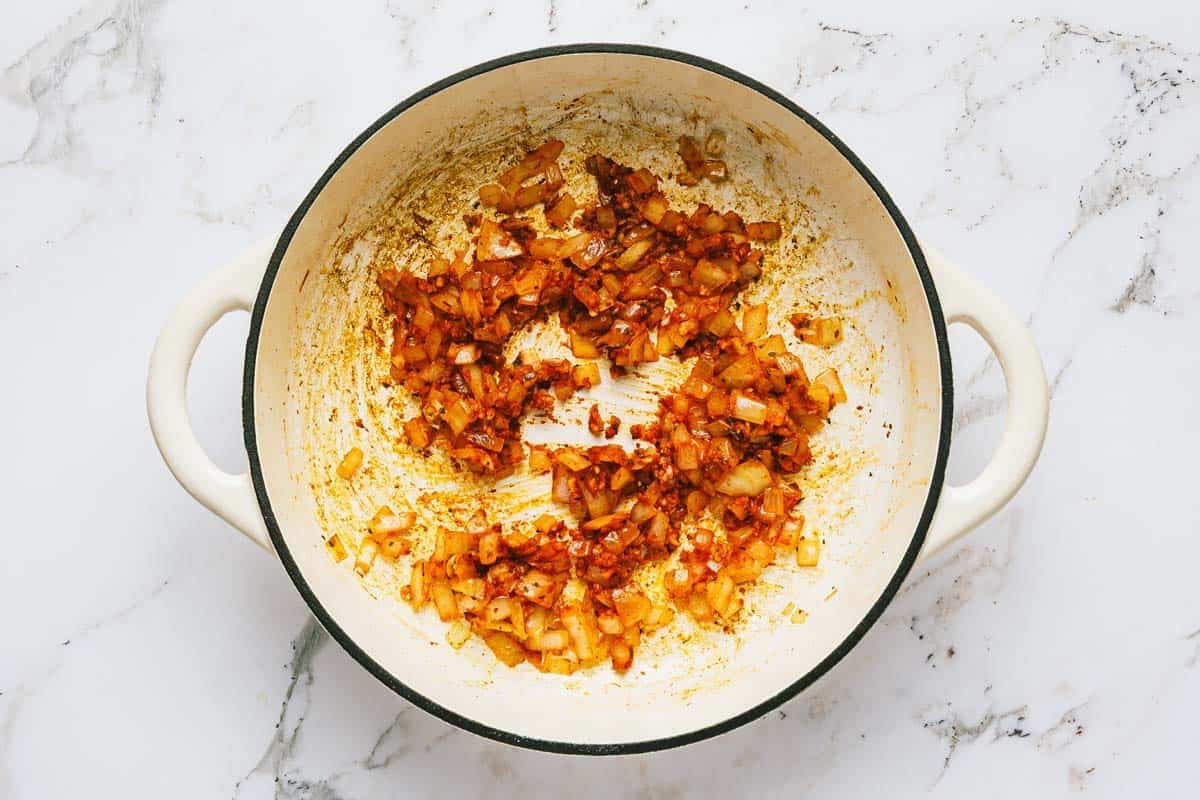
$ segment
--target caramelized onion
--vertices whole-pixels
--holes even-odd
[[[756,244],[783,236],[776,222],[746,222],[736,213],[700,204],[691,212],[670,206],[658,176],[593,154],[585,164],[597,184],[598,203],[584,207],[563,190],[562,142],[551,139],[478,190],[482,206],[495,211],[467,219],[474,247],[425,263],[423,270],[382,269],[378,281],[394,335],[387,352],[390,381],[413,395],[421,412],[403,424],[405,441],[417,451],[438,445],[462,467],[490,480],[511,474],[528,457],[529,475],[543,475],[556,510],[529,521],[492,524],[481,509],[454,529],[438,529],[430,557],[414,562],[402,595],[417,609],[430,602],[451,627],[446,640],[456,648],[478,633],[501,662],[563,675],[608,659],[616,670],[630,669],[642,636],[670,622],[676,608],[703,624],[733,625],[742,605],[736,585],[754,580],[775,560],[775,547],[795,548],[798,564],[816,563],[817,539],[800,537],[799,492],[787,479],[811,460],[808,437],[821,429],[832,406],[847,399],[837,372],[827,369],[810,383],[801,362],[781,335],[768,335],[774,308],[742,304],[741,292],[763,272],[765,251]],[[676,389],[662,393],[656,418],[629,428],[637,445],[632,451],[613,444],[553,449],[522,445],[521,420],[600,383],[599,357],[608,359],[613,380],[661,357],[694,359],[690,374]],[[355,568],[365,572],[377,552],[389,559],[408,553],[415,513],[398,514],[381,506],[356,554]],[[676,178],[684,185],[727,177],[723,137],[713,131],[702,149],[685,136],[678,142],[685,169]],[[575,363],[527,351],[512,359],[511,337],[554,314],[565,331]],[[795,316],[792,321],[802,341],[828,346],[841,338],[841,321]],[[653,601],[635,586],[634,573],[647,564],[669,564],[661,585],[671,599]],[[611,439],[622,424],[593,405],[588,417],[588,431]],[[350,451],[337,472],[348,479],[361,467],[363,453]]]

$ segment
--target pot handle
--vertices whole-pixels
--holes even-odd
[[[1005,303],[934,249],[921,245],[934,278],[947,324],[962,323],[969,325],[984,339],[999,361],[1007,387],[1007,412],[1005,429],[993,458],[977,478],[963,486],[944,486],[920,559],[925,560],[947,547],[997,511],[1014,496],[1031,471],[1041,451],[1048,419],[1049,395],[1042,361],[1030,331]]]
[[[147,411],[154,439],[167,466],[182,486],[198,501],[268,552],[272,550],[249,474],[232,475],[220,469],[204,451],[191,426],[187,401],[187,380],[192,360],[200,342],[214,323],[227,313],[236,309],[250,310],[274,245],[273,239],[254,246],[232,262],[202,280],[173,311],[160,333],[151,356],[147,384]]]

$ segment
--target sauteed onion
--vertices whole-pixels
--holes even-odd
[[[550,139],[478,192],[487,213],[472,219],[474,247],[416,269],[385,269],[377,278],[392,325],[391,379],[417,398],[421,412],[403,425],[408,444],[419,450],[443,447],[460,466],[490,481],[512,474],[526,463],[531,474],[550,473],[551,498],[563,511],[521,526],[476,513],[464,530],[439,529],[432,555],[415,561],[403,595],[417,610],[429,603],[450,627],[447,640],[457,648],[476,633],[500,661],[512,667],[526,660],[545,672],[564,674],[608,660],[618,672],[630,668],[641,638],[683,612],[701,623],[733,626],[742,605],[740,585],[756,580],[784,549],[802,566],[816,566],[821,548],[815,536],[802,536],[801,493],[788,478],[810,462],[809,440],[847,394],[835,370],[826,369],[810,382],[801,359],[772,328],[767,306],[742,306],[738,295],[763,272],[763,244],[784,235],[778,221],[745,222],[737,213],[700,204],[689,212],[671,207],[655,174],[591,154],[584,165],[597,184],[598,202],[585,208],[563,190],[562,142]],[[521,421],[600,383],[597,359],[607,359],[614,379],[664,357],[691,361],[690,373],[678,388],[661,396],[654,422],[632,426],[633,450],[609,442],[622,422],[593,404],[587,426],[598,442],[588,447],[528,448],[521,440]],[[383,508],[372,519],[354,567],[364,573],[378,554],[390,560],[407,554],[415,514]],[[524,353],[514,361],[504,357],[504,346],[522,327],[557,314],[577,363]],[[723,136],[712,134],[701,148],[685,136],[678,141],[684,168],[675,178],[682,185],[727,178]],[[840,319],[792,317],[800,340],[829,347],[843,338]],[[660,591],[647,590],[634,578],[648,562],[666,565]],[[523,211],[539,204],[556,235],[544,235]],[[350,455],[337,472],[349,480],[359,466]]]

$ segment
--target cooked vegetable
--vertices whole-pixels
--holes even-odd
[[[808,567],[817,566],[820,555],[820,542],[814,537],[806,537],[799,540],[797,547],[797,566]]]
[[[363,452],[359,447],[354,447],[346,453],[336,469],[338,476],[344,479],[350,479],[359,469],[363,461]]]
[[[346,558],[348,554],[346,549],[339,535],[335,533],[326,539],[325,543],[331,555],[336,562],[340,562]]]
[[[572,471],[576,472],[587,468],[591,466],[591,461],[575,449],[567,448],[554,452],[554,459],[565,466]]]
[[[418,449],[424,449],[429,446],[431,439],[431,433],[429,423],[422,417],[415,417],[405,423],[404,428],[407,439],[410,445]]]
[[[848,399],[844,388],[837,373],[834,369],[830,368],[825,370],[814,378],[813,383],[818,386],[824,387],[828,392],[833,401],[840,403],[844,402]]]
[[[510,667],[515,666],[525,660],[525,651],[518,641],[506,633],[497,631],[484,634],[484,640],[487,645],[501,662]]]
[[[734,496],[756,496],[764,492],[772,484],[772,477],[770,472],[762,462],[755,460],[747,460],[728,472],[717,484],[716,488],[719,493]]]
[[[393,534],[379,539],[379,551],[388,561],[393,561],[400,556],[411,552],[412,545],[410,540],[406,537],[400,534]]]
[[[714,181],[723,180],[727,177],[727,168],[725,162],[717,160],[706,160],[698,147],[690,137],[682,136],[678,141],[680,155],[684,161],[686,169],[677,175],[678,182],[684,185],[694,185],[703,177]],[[719,155],[724,146],[724,136],[714,133],[705,144],[711,155]]]
[[[437,580],[432,585],[430,591],[433,603],[439,616],[444,622],[457,618],[459,613],[457,602],[449,584],[444,580]]]
[[[766,421],[767,407],[765,403],[735,392],[732,415],[736,418],[756,424],[761,424]]]
[[[545,213],[547,221],[553,226],[557,228],[562,228],[566,226],[577,209],[577,206],[571,195],[564,193],[559,196],[557,200]]]
[[[642,637],[670,623],[678,610],[703,624],[733,625],[742,609],[741,585],[755,580],[775,562],[777,549],[795,550],[798,564],[818,563],[817,539],[801,537],[800,493],[789,477],[810,462],[809,436],[821,431],[832,405],[846,401],[846,391],[832,368],[809,381],[803,364],[781,335],[769,335],[772,309],[766,304],[742,304],[740,293],[763,273],[765,252],[755,243],[782,237],[778,222],[746,222],[736,213],[700,204],[691,212],[671,207],[658,176],[593,154],[584,164],[596,182],[596,203],[585,207],[563,190],[562,142],[549,140],[478,191],[482,206],[493,211],[467,219],[473,246],[423,265],[423,272],[385,268],[377,278],[392,328],[390,380],[413,397],[420,411],[404,423],[404,438],[413,449],[442,448],[462,467],[489,481],[509,475],[527,458],[529,474],[549,474],[549,496],[561,509],[530,521],[493,524],[482,509],[450,528],[438,528],[429,558],[414,561],[402,596],[418,610],[429,602],[448,625],[447,642],[456,649],[477,633],[501,662],[564,675],[608,660],[618,672],[631,668]],[[655,420],[630,427],[633,450],[609,443],[550,449],[521,442],[523,420],[600,383],[600,357],[608,360],[613,380],[660,357],[690,360],[691,372],[677,389],[661,393]],[[406,555],[417,515],[382,506],[372,519],[355,563]],[[714,130],[701,148],[685,136],[678,141],[685,168],[675,178],[684,185],[727,177],[724,136]],[[511,351],[514,335],[556,315],[576,362]],[[842,338],[839,319],[792,318],[801,340],[826,346]],[[586,419],[590,433],[612,439],[622,423],[592,403]],[[637,588],[634,574],[649,564],[662,568],[662,593]],[[361,467],[362,451],[355,456],[343,479]],[[543,211],[517,213],[541,203]]]
[[[379,508],[369,524],[370,534],[377,539],[385,538],[394,534],[402,533],[412,528],[416,520],[416,513],[411,511],[396,514],[386,505]]]
[[[577,388],[589,388],[599,385],[601,379],[598,365],[595,363],[587,363],[576,366],[572,369],[572,379]]]
[[[478,240],[475,256],[480,261],[489,261],[509,259],[522,255],[524,250],[520,243],[508,232],[503,229],[495,222],[489,219],[485,219],[481,222],[478,236]]]
[[[453,648],[457,649],[463,646],[469,639],[471,635],[471,629],[469,623],[463,620],[455,620],[449,627],[447,631],[446,640]]]
[[[781,226],[776,222],[757,222],[746,224],[746,235],[753,240],[776,240],[780,238],[782,234]]]
[[[805,343],[829,347],[842,340],[843,333],[841,320],[835,317],[819,318],[812,318],[804,314],[796,314],[791,317],[791,321],[798,337]]]
[[[370,570],[378,554],[378,545],[374,540],[367,538],[362,541],[354,564],[354,571],[360,576],[365,576]]]
[[[544,448],[536,447],[531,447],[529,454],[529,470],[535,474],[543,474],[550,471],[552,467],[551,458]]]

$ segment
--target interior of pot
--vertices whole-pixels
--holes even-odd
[[[263,315],[252,384],[258,460],[280,554],[326,626],[385,681],[497,735],[580,745],[610,745],[686,736],[743,715],[817,673],[879,604],[912,546],[931,487],[941,419],[942,379],[935,330],[925,286],[897,224],[868,182],[828,139],[792,111],[737,80],[682,61],[642,54],[606,52],[552,55],[501,65],[438,88],[383,123],[328,178],[285,241]],[[815,460],[802,477],[806,523],[825,543],[819,568],[802,569],[782,558],[752,589],[735,633],[699,630],[685,618],[642,642],[632,669],[620,676],[606,666],[563,677],[500,665],[477,639],[454,651],[432,609],[415,613],[398,597],[408,564],[379,564],[364,581],[331,559],[322,541],[333,532],[356,542],[378,506],[417,510],[422,531],[459,520],[483,503],[493,517],[547,510],[548,479],[518,476],[484,488],[460,477],[443,457],[421,458],[400,443],[399,427],[412,412],[402,391],[384,387],[390,330],[374,279],[381,267],[422,263],[459,245],[478,189],[524,152],[553,136],[567,143],[562,162],[574,196],[595,197],[581,162],[594,151],[667,177],[680,169],[674,141],[683,133],[702,140],[714,129],[725,134],[729,181],[667,192],[675,204],[689,209],[701,200],[751,219],[781,220],[785,238],[768,250],[764,274],[744,299],[770,303],[773,329],[792,337],[785,318],[795,311],[838,314],[846,323],[845,341],[829,350],[795,344],[811,375],[824,364],[836,366],[850,396],[813,442]],[[610,381],[567,404],[556,427],[527,430],[528,439],[588,440],[580,419],[596,398],[628,424],[653,413],[652,390],[678,383],[687,367],[662,362],[616,384]],[[350,483],[333,475],[341,455],[356,445],[367,453],[363,469]],[[562,334],[547,325],[522,344],[555,354],[562,349]]]

